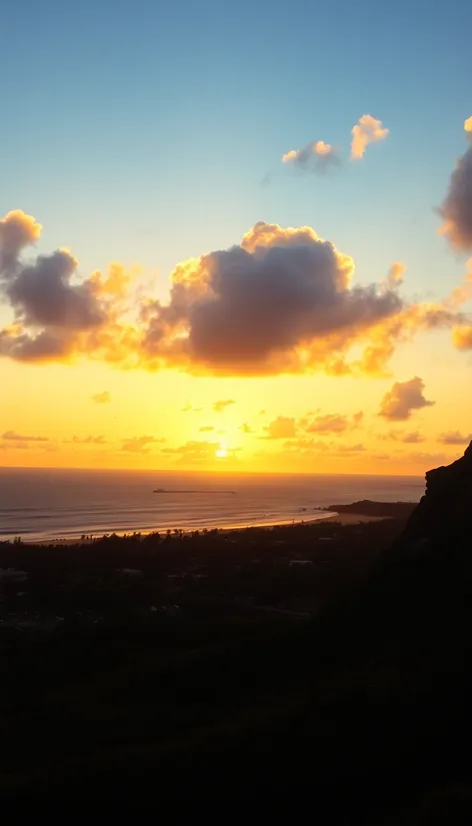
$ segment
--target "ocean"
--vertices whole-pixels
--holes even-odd
[[[417,477],[340,475],[244,475],[147,471],[7,468],[0,470],[0,539],[4,540],[19,536],[26,541],[67,540],[77,538],[84,534],[98,536],[113,532],[120,533],[160,531],[178,529],[187,530],[284,524],[323,517],[313,509],[365,499],[381,501],[418,501],[424,490],[424,480]]]

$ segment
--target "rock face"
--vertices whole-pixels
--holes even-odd
[[[462,539],[472,545],[472,441],[462,457],[449,465],[430,470],[426,474],[426,487],[425,494],[412,514],[400,539],[400,543],[428,540],[433,543]]]

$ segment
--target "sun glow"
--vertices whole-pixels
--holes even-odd
[[[220,447],[216,450],[215,454],[217,458],[224,458],[228,456],[228,452],[227,447],[225,443],[220,443]]]

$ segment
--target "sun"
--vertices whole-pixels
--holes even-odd
[[[225,443],[220,443],[220,447],[216,450],[215,454],[217,458],[224,458],[228,456],[228,451]]]

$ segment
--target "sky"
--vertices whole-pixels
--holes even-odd
[[[0,465],[186,469],[251,472],[420,474],[461,454],[472,435],[472,94],[470,58],[471,5],[467,0],[400,0],[394,4],[343,0],[292,7],[283,2],[180,2],[85,0],[80,4],[26,1],[3,9],[0,67],[4,83],[0,205]]]

